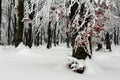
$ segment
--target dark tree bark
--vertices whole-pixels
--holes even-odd
[[[1,26],[1,22],[2,14],[2,0],[0,0],[0,24]]]
[[[72,45],[73,51],[72,56],[78,59],[82,59],[85,60],[88,55],[89,58],[91,58],[91,56],[89,54],[86,46],[85,46],[84,42],[83,44],[81,44],[81,46],[79,46],[75,49],[75,40],[78,34],[79,35],[77,29],[73,29],[72,33],[74,33],[74,34],[72,34],[72,36],[71,36],[71,45]],[[70,15],[71,24],[73,22],[73,20],[75,17],[76,16],[76,13],[79,13],[80,16],[80,18],[83,18],[84,15],[85,15],[86,12],[85,3],[84,3],[81,5],[80,11],[77,11],[77,8],[78,8],[78,3],[74,3],[73,6],[71,7],[71,14]],[[80,27],[79,33],[80,31],[83,31],[87,27],[87,24],[88,24],[88,19],[85,19],[86,22],[84,24],[82,27]],[[82,21],[79,21],[79,25],[81,25],[82,24]],[[82,35],[81,36],[82,37]],[[82,39],[81,39],[82,40]],[[91,50],[92,51],[92,50]],[[92,52],[91,53],[92,53]]]
[[[57,22],[55,22],[54,31],[54,46],[56,46],[56,32]]]
[[[49,21],[48,29],[47,33],[48,33],[47,46],[48,49],[51,48],[51,44],[52,40],[51,42],[52,38],[52,34],[51,25],[51,21]]]
[[[41,28],[41,32],[40,39],[40,43],[42,46],[43,42],[42,44],[43,40],[43,28]]]
[[[91,38],[93,37],[89,36],[88,38],[89,44],[90,52],[92,55],[92,45]]]
[[[60,30],[58,30],[57,35],[56,44],[59,45],[59,38]]]
[[[2,0],[0,0],[0,45],[1,43],[1,28],[2,16]]]
[[[68,31],[66,34],[67,38],[66,39],[68,49],[70,46],[69,47],[70,41],[70,36]],[[68,27],[68,18],[67,20],[67,29]]]
[[[40,32],[38,32],[35,38],[35,40],[34,44],[37,46],[41,45],[40,44],[40,40],[39,42],[40,39],[39,34],[40,36]]]
[[[17,29],[16,38],[15,47],[17,47],[22,41],[23,32],[23,28],[24,24],[23,24],[22,20],[24,17],[24,0],[18,0],[18,24]]]
[[[63,37],[61,33],[60,38],[60,43],[63,43]]]
[[[114,44],[116,45],[117,44],[116,39],[117,41],[116,37],[117,39],[116,34],[116,30],[114,26]]]
[[[78,33],[75,29],[73,33],[75,34],[72,34],[71,39],[71,45],[73,49],[75,45],[75,41],[77,34],[78,36]]]
[[[72,56],[78,59],[83,59],[84,61],[87,57],[87,55],[90,59],[91,58],[91,54],[90,56],[89,54],[86,50],[86,49],[85,45],[84,47],[82,46],[80,47],[78,47],[76,51],[74,49],[74,54],[72,54]]]
[[[15,45],[16,37],[16,33],[17,21],[16,14],[14,12],[13,17],[12,23],[13,25],[13,35],[12,33],[13,36],[12,45],[16,46]],[[15,7],[15,0],[13,0],[13,7]]]
[[[117,33],[116,38],[117,36],[116,44],[119,45],[119,28],[118,26]]]
[[[99,43],[98,42],[96,51],[100,51],[98,50],[102,49],[102,45],[103,44]]]
[[[14,13],[14,17],[13,26],[13,32],[14,30],[13,34],[13,38],[12,45],[15,45],[16,37],[16,30],[17,22],[16,15]]]
[[[66,33],[67,37],[66,40],[68,49],[70,46],[69,47],[70,39],[69,33]]]
[[[29,27],[28,31],[27,35],[28,33],[27,40],[27,45],[30,49],[32,46],[32,25],[33,24],[29,23]]]
[[[78,7],[79,6],[77,2],[71,7],[71,10],[70,17],[69,17],[71,21],[72,23],[75,17],[76,11]]]
[[[112,51],[111,48],[110,37],[108,31],[105,36],[106,42],[106,49],[110,49],[108,50]]]

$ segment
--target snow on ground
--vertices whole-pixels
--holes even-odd
[[[41,47],[34,47],[31,49],[27,48],[21,44],[20,45],[19,47],[15,49],[14,47],[10,46],[0,46],[0,80],[119,80],[120,78],[119,73],[120,75],[120,46],[113,46],[112,50],[114,51],[110,52],[103,52],[105,51],[94,52],[94,54],[92,60],[87,59],[85,62],[87,68],[84,74],[81,74],[75,73],[70,70],[66,67],[67,58],[71,53],[71,49],[67,48],[66,47],[65,45],[61,45],[57,47],[54,47],[50,49],[46,49],[46,47],[45,46]]]

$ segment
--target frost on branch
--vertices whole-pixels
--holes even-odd
[[[97,43],[94,43],[98,45],[98,49],[97,50],[101,49],[102,47],[101,38],[103,38],[104,31],[106,31],[106,28],[110,26],[106,26],[106,21],[107,23],[110,19],[110,16],[107,16],[111,14],[109,13],[107,13],[111,11],[111,7],[113,7],[112,4],[113,6],[112,2],[111,2],[107,0],[100,0],[96,1],[92,0],[74,0],[69,7],[70,9],[69,17],[70,23],[69,23],[71,31],[72,43],[73,50],[73,54],[72,56],[77,58],[80,59],[86,59],[87,55],[89,58],[92,53],[92,48],[93,42],[95,42]],[[95,40],[96,38],[96,41]]]

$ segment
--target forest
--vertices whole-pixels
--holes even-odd
[[[0,55],[4,55],[4,51],[6,56],[9,52],[5,52],[7,48],[12,48],[11,50],[15,51],[15,53],[19,49],[27,49],[27,52],[26,50],[22,52],[22,51],[19,53],[23,54],[27,54],[31,53],[32,55],[31,51],[35,51],[39,53],[46,53],[44,50],[48,51],[47,55],[48,54],[54,53],[58,48],[59,53],[63,50],[64,51],[65,50],[66,52],[63,52],[64,57],[68,57],[67,60],[69,60],[65,63],[69,69],[76,73],[84,74],[85,69],[86,70],[87,66],[84,61],[94,60],[94,56],[95,57],[101,54],[105,55],[108,54],[107,56],[111,54],[118,53],[119,53],[120,48],[120,0],[0,0]],[[60,54],[53,54],[53,55],[57,55],[58,59],[60,56]],[[96,64],[91,63],[92,66]],[[2,57],[0,60],[4,60]],[[15,55],[14,58],[16,59]],[[64,55],[66,54],[67,56]],[[59,59],[62,60],[64,59]],[[82,63],[82,68],[81,66]]]

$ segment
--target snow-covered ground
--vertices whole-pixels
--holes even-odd
[[[71,49],[65,47],[65,45],[61,45],[57,47],[54,47],[48,50],[45,46],[41,47],[34,47],[31,49],[30,49],[26,47],[21,44],[16,50],[14,47],[7,46],[5,47],[0,46],[0,80],[120,80],[120,75],[119,77],[120,71],[120,46],[113,46],[112,48],[112,52],[106,52],[102,51],[98,52],[94,52],[94,54],[92,60],[87,59],[85,62],[87,68],[84,74],[79,74],[74,72],[70,70],[66,67],[67,59],[67,58],[71,53]]]

